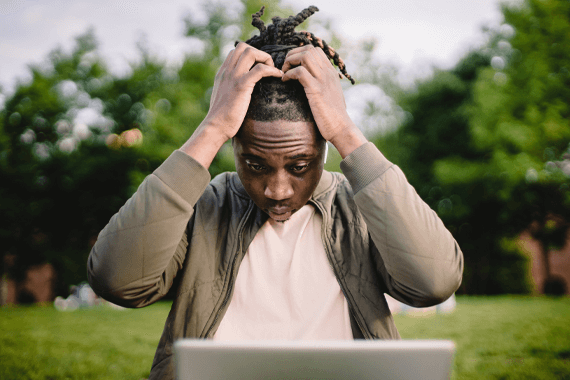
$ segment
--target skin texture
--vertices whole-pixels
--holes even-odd
[[[315,122],[324,138],[335,146],[343,158],[368,141],[351,120],[346,110],[346,105],[338,73],[332,65],[321,48],[315,48],[312,44],[290,50],[282,68],[284,74],[282,81],[298,80],[304,87]]]
[[[241,42],[237,47],[230,52],[216,75],[210,102],[210,108],[205,118],[189,139],[180,149],[195,159],[207,169],[222,145],[236,134],[243,122],[248,108],[255,83],[264,77],[283,77],[283,72],[275,67],[270,55]]]
[[[233,140],[236,168],[238,174],[247,192],[257,206],[267,213],[275,221],[283,222],[287,220],[297,211],[306,204],[317,185],[323,173],[325,140],[321,137],[314,123],[306,121],[295,122],[280,120],[269,122],[264,122],[246,119],[240,130],[239,134]]]
[[[257,128],[256,122],[244,121],[255,83],[264,77],[279,77],[284,81],[298,80],[304,88],[315,123],[321,136],[332,143],[343,159],[367,141],[348,115],[338,74],[322,50],[309,45],[289,50],[282,71],[275,67],[270,55],[241,42],[228,55],[216,76],[208,114],[190,138],[180,149],[205,167],[209,167],[220,148],[227,140],[235,136],[243,125],[244,131],[234,140],[242,140],[233,143],[236,149],[259,149],[258,156],[265,161],[272,175],[252,175],[250,166],[243,162],[241,153],[236,153],[236,166],[242,182],[255,203],[276,220],[285,220],[308,200],[322,173],[323,166],[310,168],[310,179],[304,175],[293,175],[290,168],[293,163],[288,155],[291,150],[314,147],[314,141],[306,134],[316,132],[313,123],[293,126],[282,120],[270,122],[274,125],[269,128]],[[294,130],[299,139],[293,139],[290,132]],[[274,185],[283,183],[283,189]],[[276,131],[283,129],[282,136]]]

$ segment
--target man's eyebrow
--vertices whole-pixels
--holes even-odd
[[[264,160],[263,158],[254,154],[246,153],[242,153],[241,156],[245,158],[249,158],[262,161]]]
[[[293,160],[302,158],[309,159],[315,158],[318,154],[304,153],[301,153],[290,156],[286,156],[287,159],[289,159]],[[253,159],[263,161],[265,160],[261,157],[254,154],[248,153],[241,153],[241,157]]]
[[[315,154],[305,153],[301,153],[291,156],[287,156],[288,159],[296,159],[305,158],[307,159],[314,158],[318,155]]]

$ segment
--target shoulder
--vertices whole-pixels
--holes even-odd
[[[354,194],[351,186],[344,174],[337,172],[331,172],[325,171],[317,189],[313,195],[313,199],[317,202],[322,204],[326,210],[330,210],[333,212],[353,213],[358,212],[354,199]]]
[[[198,203],[202,207],[210,208],[217,207],[221,207],[225,205],[241,201],[249,201],[249,197],[242,185],[236,172],[225,172],[218,175],[211,180]]]
[[[328,190],[335,199],[339,199],[343,200],[352,201],[354,198],[354,194],[351,186],[348,180],[344,174],[339,172],[324,172],[329,174],[332,178],[330,187]]]
[[[348,180],[344,174],[337,172],[329,172],[332,180],[330,188],[315,199],[315,202],[320,203],[325,214],[329,214],[331,223],[330,228],[335,231],[339,236],[347,234],[352,237],[359,236],[367,240],[367,227],[359,208],[354,198],[353,190]]]

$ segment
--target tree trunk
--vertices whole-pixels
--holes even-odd
[[[549,260],[549,248],[548,241],[545,239],[539,239],[540,253],[542,257],[543,265],[544,279],[542,287],[542,292],[545,293],[545,287],[549,281],[551,277],[551,270]]]

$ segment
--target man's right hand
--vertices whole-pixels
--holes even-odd
[[[255,84],[263,77],[283,77],[283,72],[275,67],[271,56],[266,53],[241,42],[229,54],[216,75],[210,103],[210,109],[204,121],[216,126],[225,136],[226,140],[233,137],[240,128],[248,109]]]
[[[224,142],[235,136],[242,124],[248,109],[255,84],[263,77],[283,77],[283,72],[275,67],[270,55],[243,43],[239,43],[235,49],[230,52],[216,75],[210,103],[210,108],[206,117],[190,138],[180,149],[201,163],[207,169]]]

